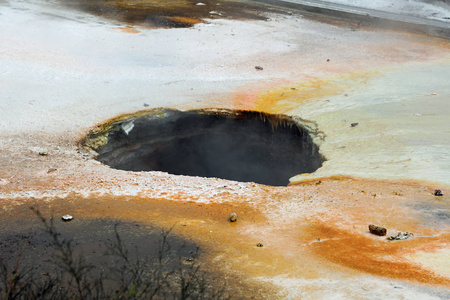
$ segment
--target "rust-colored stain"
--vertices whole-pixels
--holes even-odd
[[[375,182],[379,184],[393,185],[397,184],[403,186],[417,187],[418,186],[428,189],[429,193],[433,193],[434,189],[434,185],[431,183],[424,180],[372,180],[361,177],[350,176],[344,175],[334,175],[332,176],[303,179],[302,180],[290,182],[288,186],[296,186],[309,185],[314,184],[319,185],[323,182],[331,181],[332,182],[340,182],[338,181],[347,182],[349,181],[354,182]]]
[[[174,16],[170,17],[167,17],[168,19],[173,21],[179,24],[185,24],[187,27],[192,26],[196,24],[202,23],[206,23],[204,21],[200,19],[183,16]]]
[[[380,276],[429,284],[445,286],[449,278],[442,274],[435,273],[411,258],[418,252],[432,253],[450,245],[449,226],[427,212],[415,209],[411,204],[438,205],[449,208],[444,200],[437,203],[431,188],[419,184],[358,179],[347,177],[318,178],[318,179],[283,188],[255,185],[255,190],[239,194],[223,193],[211,196],[208,203],[200,203],[181,190],[176,195],[168,193],[158,198],[147,197],[145,189],[138,196],[121,196],[94,194],[86,198],[75,194],[62,198],[26,199],[5,199],[0,202],[4,209],[1,214],[9,214],[15,218],[26,218],[25,213],[17,214],[14,202],[38,207],[46,214],[59,215],[69,213],[76,218],[110,218],[147,224],[168,229],[173,227],[173,232],[198,244],[204,250],[203,259],[215,273],[239,274],[235,280],[247,280],[248,284],[260,285],[256,278],[288,275],[294,278],[312,279],[319,278],[326,272],[336,273],[336,264],[347,268],[337,269],[344,274],[363,272]],[[100,189],[107,190],[119,185],[125,189],[153,181],[148,179],[139,184],[135,181],[122,178],[117,173],[109,178],[104,174],[99,181],[95,174],[86,174],[81,178],[72,181],[70,185],[90,186],[93,190]],[[390,236],[398,230],[413,232],[415,236],[409,240],[388,242],[386,238],[370,235],[367,226],[371,223],[386,227]],[[51,181],[27,180],[27,188],[34,186],[46,190],[51,190],[65,181],[61,179]],[[177,176],[172,185],[187,183],[191,179]],[[240,219],[235,223],[230,223],[228,219],[231,212],[236,212]],[[51,176],[65,177],[60,173]],[[154,189],[150,183],[149,194]],[[264,247],[256,247],[259,242]],[[445,195],[450,191],[443,190]]]
[[[119,27],[118,29],[125,33],[128,33],[135,34],[142,32],[140,31],[136,28],[131,26],[127,26],[125,27]]]
[[[427,237],[416,237],[410,240],[400,241],[387,241],[386,237],[367,236],[346,230],[341,230],[325,225],[317,225],[314,230],[316,235],[321,237],[322,241],[313,244],[313,251],[319,255],[335,263],[361,271],[385,277],[415,281],[423,283],[434,284],[447,285],[449,279],[433,272],[425,269],[406,258],[407,254],[415,253],[417,251],[433,251],[441,246],[442,241],[450,241],[450,234]]]
[[[308,101],[319,98],[338,95],[343,95],[351,93],[359,87],[367,83],[378,72],[374,71],[368,71],[366,72],[358,72],[339,75],[328,78],[313,78],[300,82],[271,88],[260,92],[256,97],[256,102],[253,109],[257,111],[261,111],[273,113],[285,113],[295,108]]]
[[[80,9],[86,12],[108,18],[110,18],[131,24],[144,25],[148,27],[190,27],[201,22],[205,19],[212,19],[221,18],[263,20],[267,18],[261,14],[268,11],[281,11],[280,9],[270,8],[260,4],[236,1],[205,0],[198,6],[199,1],[177,0],[173,1],[161,0],[143,0],[139,1],[121,0],[112,1],[100,0],[82,1],[84,0],[76,0],[74,1],[63,1],[63,4],[75,9]]]

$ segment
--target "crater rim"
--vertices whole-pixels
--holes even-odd
[[[182,110],[160,107],[119,115],[95,126],[88,133],[80,142],[82,146],[87,147],[93,150],[97,153],[95,159],[103,164],[115,169],[138,172],[145,171],[156,171],[165,172],[172,175],[179,175],[205,177],[219,178],[227,180],[232,180],[240,182],[254,182],[260,184],[275,186],[285,186],[290,183],[289,179],[295,176],[307,173],[313,173],[322,166],[326,159],[319,151],[320,144],[324,139],[323,133],[319,131],[315,122],[303,119],[297,116],[293,116],[281,114],[273,114],[259,111],[247,110],[240,110],[221,108],[208,108],[188,110]],[[302,154],[309,160],[313,160],[312,166],[307,164],[307,168],[299,170],[298,172],[292,172],[285,184],[273,183],[258,180],[254,180],[216,176],[204,176],[204,174],[186,174],[163,169],[145,169],[139,170],[119,167],[110,163],[108,159],[104,159],[104,154],[108,152],[115,151],[115,146],[107,144],[112,142],[111,136],[121,134],[124,138],[134,134],[136,130],[139,131],[139,126],[145,123],[154,121],[158,122],[176,119],[185,117],[202,118],[216,118],[235,121],[248,119],[253,122],[257,119],[267,127],[270,123],[273,132],[281,128],[285,129],[288,127],[298,130],[299,137],[305,142],[302,149],[305,148],[310,152]],[[109,147],[110,151],[104,151],[105,146]],[[130,147],[130,142],[125,144]],[[136,123],[138,127],[134,128]]]

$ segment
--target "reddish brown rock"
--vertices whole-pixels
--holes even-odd
[[[387,231],[386,228],[381,227],[376,225],[371,224],[370,226],[369,224],[369,229],[370,233],[381,236],[385,236]]]

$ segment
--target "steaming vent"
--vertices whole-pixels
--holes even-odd
[[[102,130],[90,134],[84,142],[99,153],[97,160],[113,168],[130,171],[163,171],[171,174],[219,178],[244,182],[253,182],[275,186],[286,186],[289,182],[289,178],[297,174],[313,172],[322,166],[323,159],[307,130],[288,116],[272,115],[251,111],[209,110],[183,111],[160,109],[139,115],[133,115],[105,125]]]

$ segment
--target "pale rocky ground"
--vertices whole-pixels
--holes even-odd
[[[41,201],[64,212],[64,203],[79,203],[78,213],[87,218],[111,217],[166,226],[182,223],[188,224],[188,232],[182,227],[174,231],[212,249],[209,258],[223,273],[237,272],[257,285],[265,286],[273,292],[261,296],[297,299],[352,298],[436,299],[449,297],[449,247],[450,241],[448,196],[450,192],[450,50],[449,40],[393,31],[382,31],[345,22],[319,23],[296,14],[272,14],[267,21],[213,20],[184,29],[151,29],[137,26],[131,33],[127,25],[37,1],[0,1],[0,199],[3,214],[13,213],[17,205]],[[292,182],[311,179],[309,184],[277,188],[249,183],[171,175],[162,172],[138,173],[113,170],[92,159],[95,154],[77,144],[95,125],[118,115],[155,107],[167,107],[180,109],[215,108],[248,109],[298,116],[313,123],[321,133],[316,139],[327,161],[317,172],[291,178]],[[415,232],[415,239],[395,244],[369,234],[366,227],[370,222],[385,226],[394,234],[397,230]],[[242,217],[234,228],[226,220],[231,208]],[[340,180],[323,178],[340,175],[361,178]],[[432,194],[438,187],[445,197],[436,198]],[[152,209],[159,203],[155,213],[141,214]],[[261,249],[254,247],[259,241],[266,245]],[[47,151],[49,156],[38,156],[41,151]],[[181,207],[194,207],[186,211]]]
[[[325,0],[323,1],[335,4],[341,4],[355,7],[359,7],[394,13],[407,15],[446,22],[450,22],[450,4],[444,0],[379,0],[375,1],[355,0]]]

